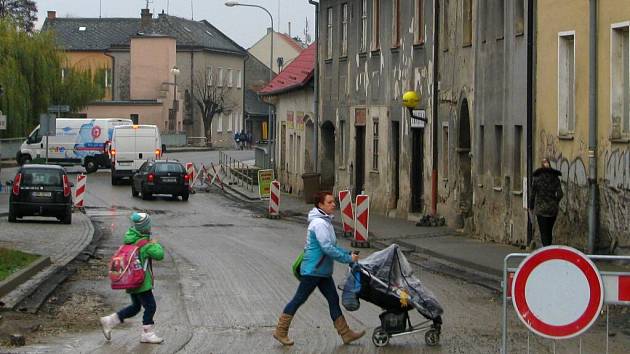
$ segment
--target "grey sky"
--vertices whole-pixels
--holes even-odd
[[[264,35],[269,24],[269,16],[260,9],[245,7],[235,7],[229,8],[224,5],[225,0],[192,0],[195,20],[205,19],[245,48],[249,48]],[[273,14],[274,26],[277,31],[279,22],[281,32],[288,33],[288,22],[291,21],[291,35],[303,37],[306,17],[308,17],[311,38],[314,38],[314,6],[310,5],[307,0],[243,0],[239,2],[260,5],[268,9]],[[39,12],[37,28],[41,28],[48,10],[57,10],[57,17],[99,17],[99,0],[36,0]],[[102,17],[139,17],[141,8],[146,7],[146,0],[102,0]],[[191,0],[154,0],[148,5],[154,14],[167,9],[167,4],[171,5],[169,14],[180,17],[191,18]]]

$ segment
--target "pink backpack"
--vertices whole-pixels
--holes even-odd
[[[132,244],[127,244],[120,246],[110,260],[109,269],[109,276],[112,289],[132,289],[140,287],[144,282],[148,260],[142,265],[140,261],[140,249],[150,241],[144,239]]]

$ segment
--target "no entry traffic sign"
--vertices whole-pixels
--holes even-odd
[[[573,248],[562,246],[551,246],[535,251],[523,261],[516,272],[512,286],[512,300],[517,313],[522,322],[532,331],[544,337],[555,339],[561,339],[574,337],[586,331],[596,320],[603,304],[603,289],[602,280],[597,268],[587,256]]]

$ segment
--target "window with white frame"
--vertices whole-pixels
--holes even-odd
[[[372,50],[376,50],[380,49],[380,0],[373,0],[372,24]]]
[[[224,72],[223,68],[219,67],[218,69],[217,67],[218,76],[217,87],[223,87],[224,83]]]
[[[372,152],[372,170],[377,171],[378,171],[379,165],[379,122],[378,118],[374,117],[373,120],[373,138],[372,143],[373,141]]]
[[[575,127],[575,36],[575,32],[561,32],[558,36],[558,132],[560,136],[565,136],[573,134]]]
[[[233,70],[231,69],[227,69],[227,86],[230,88],[234,87],[233,86]]]
[[[237,70],[236,81],[236,86],[238,89],[242,88],[242,74],[241,70]]]
[[[400,45],[401,37],[401,29],[400,6],[400,0],[392,0],[392,43],[391,47],[397,47]]]
[[[367,51],[367,46],[368,24],[368,0],[362,0],[361,5],[361,29],[360,33],[361,37],[360,42],[360,51],[363,52]]]
[[[611,27],[611,71],[610,75],[611,81],[611,122],[612,126],[611,133],[611,138],[618,139],[630,134],[630,64],[629,60],[630,50],[629,34],[630,26],[630,22],[622,24],[616,24]]]
[[[206,73],[206,78],[207,86],[212,86],[213,84],[213,70],[212,66],[207,66]]]
[[[111,88],[112,86],[112,69],[110,68],[106,68],[104,72],[105,75],[104,80],[104,86],[107,88]]]
[[[424,0],[415,0],[415,15],[416,17],[414,29],[414,44],[423,44],[425,40],[425,32],[424,25],[425,27],[424,16]]]
[[[216,130],[219,134],[220,133],[223,131],[223,115],[224,114],[220,113],[216,115],[214,119],[216,120]]]
[[[349,4],[345,3],[341,5],[342,14],[341,43],[341,56],[343,57],[347,56],[348,42],[348,26],[349,18],[348,5]]]
[[[327,48],[326,56],[327,60],[332,58],[333,44],[333,9],[334,8],[330,7],[327,10]]]

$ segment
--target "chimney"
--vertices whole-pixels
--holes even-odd
[[[288,25],[288,33],[289,37],[293,38],[291,36],[291,23],[289,20]]]
[[[145,33],[146,33],[150,32],[152,25],[152,19],[153,21],[152,15],[149,9],[145,8],[141,10],[141,31]]]
[[[268,27],[267,30],[267,34],[269,34],[273,32],[273,28],[272,27]]]
[[[52,20],[56,19],[56,11],[47,11],[47,18],[48,20]]]

